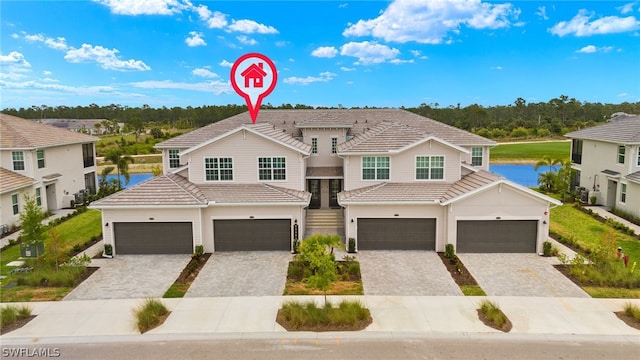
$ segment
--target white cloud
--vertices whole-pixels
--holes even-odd
[[[199,32],[193,31],[189,32],[189,33],[191,37],[187,37],[184,42],[190,47],[202,46],[206,46],[206,43],[203,38],[203,34]]]
[[[216,29],[220,29],[225,27],[228,23],[226,19],[227,15],[218,11],[215,11],[212,16],[208,17],[206,21],[206,23],[209,28]]]
[[[140,88],[151,89],[172,89],[196,91],[207,92],[212,92],[216,95],[224,94],[228,94],[233,91],[231,85],[227,82],[217,80],[213,81],[194,83],[174,82],[170,80],[157,81],[154,80],[150,81],[144,81],[131,83],[132,86]]]
[[[425,60],[426,59],[428,59],[428,56],[422,55],[421,51],[417,50],[410,50],[411,53],[414,57]]]
[[[316,77],[312,76],[308,76],[304,78],[298,77],[290,77],[283,79],[284,83],[294,85],[308,85],[315,82],[327,82],[333,79],[337,75],[330,72],[322,72]]]
[[[637,2],[631,2],[633,3],[628,3],[622,6],[618,7],[615,8],[621,12],[619,13],[625,14],[633,12],[633,9]]]
[[[553,34],[562,37],[566,35],[573,35],[578,37],[589,36],[599,34],[606,34],[626,32],[632,31],[640,29],[640,21],[633,16],[624,17],[610,16],[600,18],[590,22],[595,13],[582,9],[578,13],[574,18],[569,21],[561,21],[548,30]]]
[[[1,55],[0,53],[0,65],[16,65],[24,67],[30,67],[30,65],[26,60],[23,54],[16,51],[12,51],[7,55]]]
[[[233,65],[233,63],[228,61],[225,59],[223,59],[219,64],[220,66],[227,67],[231,68]]]
[[[244,35],[240,35],[236,37],[237,40],[246,45],[256,45],[258,42],[254,39],[248,37]]]
[[[373,42],[364,41],[362,42],[351,42],[346,44],[341,47],[341,55],[356,57],[358,58],[358,64],[366,65],[371,64],[381,63],[395,58],[401,52],[397,49],[393,48]]]
[[[339,5],[338,8],[346,8],[348,7],[348,3],[343,3]]]
[[[101,46],[95,46],[88,44],[83,44],[81,48],[69,50],[64,57],[67,61],[72,63],[89,62],[93,61],[99,64],[102,68],[106,69],[122,71],[134,70],[135,71],[142,71],[151,70],[150,67],[140,60],[122,60],[117,57],[118,49],[108,49]]]
[[[541,18],[545,20],[548,20],[549,18],[547,15],[546,11],[546,7],[544,6],[540,6],[535,13],[537,15]]]
[[[334,47],[320,47],[312,51],[311,55],[316,57],[327,58],[331,58],[335,57],[338,53],[337,49]]]
[[[197,68],[192,71],[192,74],[198,76],[208,78],[215,78],[219,77],[219,75],[215,73],[214,73],[209,70],[205,68]]]
[[[117,90],[111,86],[72,86],[48,83],[42,83],[34,81],[16,82],[9,82],[0,80],[0,85],[7,88],[14,89],[33,89],[55,91],[60,91],[84,96],[87,95],[98,95],[108,93],[113,93]]]
[[[406,60],[398,59],[393,59],[389,61],[389,63],[394,64],[400,64],[409,63],[413,63],[416,61],[413,59]]]
[[[275,44],[277,47],[283,47],[288,45],[288,42],[286,41],[276,41]]]
[[[511,19],[516,20],[521,11],[514,8],[510,3],[500,4],[494,4],[484,3],[479,0],[421,1],[417,0],[395,0],[376,18],[368,20],[360,20],[354,24],[349,24],[348,28],[343,32],[343,36],[372,36],[391,42],[411,42],[437,44],[442,43],[449,33],[459,31],[460,26],[464,25],[471,28],[480,29],[488,28],[493,29],[511,26]]]
[[[31,72],[30,68],[31,66],[22,53],[15,51],[11,51],[8,55],[4,55],[0,54],[0,79],[19,80],[25,77],[25,73]]]
[[[356,69],[357,68],[352,68],[344,67],[344,66],[340,68],[340,70],[346,72],[355,71]]]
[[[209,19],[213,14],[212,11],[210,11],[206,5],[199,5],[195,7],[194,6],[194,11],[199,14],[200,19],[205,21]]]
[[[122,15],[170,15],[181,12],[181,10],[192,7],[189,1],[182,2],[178,0],[107,0],[93,0],[93,1],[109,7],[112,13]]]
[[[28,34],[22,31],[22,34],[25,40],[33,42],[42,42],[48,47],[56,50],[65,51],[72,48],[66,44],[66,39],[63,37],[52,38],[50,37],[46,37],[42,34]]]
[[[490,69],[495,70],[503,70],[503,67],[501,66],[493,66],[495,67],[491,67]]]
[[[264,34],[275,34],[279,33],[278,30],[273,27],[258,23],[256,21],[245,19],[240,20],[233,20],[231,25],[227,26],[227,31],[235,32],[239,32],[249,34],[255,33]]]
[[[48,70],[44,70],[43,72],[42,70],[43,75],[48,76],[52,75],[52,72]]]
[[[588,45],[576,51],[578,53],[586,53],[605,52],[609,52],[613,50],[613,47],[611,46],[597,47],[593,45]]]

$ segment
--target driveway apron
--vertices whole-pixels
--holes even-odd
[[[521,296],[544,297],[577,297],[584,298],[589,296],[579,287],[552,266],[559,263],[556,258],[549,258],[541,257],[535,254],[468,254],[457,254],[465,266],[488,296]]]
[[[461,291],[454,281],[437,254],[431,251],[395,251],[359,251],[356,257],[360,263],[361,272],[365,295],[419,296],[445,296],[449,295],[456,296],[462,295]]]
[[[120,255],[110,259],[93,259],[91,265],[101,267],[62,300],[128,299],[135,298],[162,297],[165,292],[173,283],[191,259],[190,255]]]
[[[256,251],[258,252],[224,252],[214,253],[209,259],[192,284],[185,297],[219,297],[242,296],[279,296],[283,294],[287,274],[288,264],[292,259],[292,255],[286,252]]]

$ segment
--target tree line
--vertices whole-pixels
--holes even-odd
[[[579,101],[564,94],[545,102],[528,102],[519,96],[512,104],[485,107],[477,104],[461,107],[460,104],[442,107],[437,103],[423,103],[416,107],[401,107],[407,110],[489,138],[545,136],[561,135],[574,129],[591,126],[605,121],[617,112],[640,114],[640,102],[624,102],[619,104]],[[102,106],[93,103],[87,106],[51,106],[43,105],[24,108],[4,108],[3,113],[29,119],[61,118],[68,119],[105,119],[130,125],[131,128],[139,128],[141,123],[148,128],[156,126],[167,126],[180,129],[201,127],[246,111],[246,105],[233,104],[178,107],[168,107],[153,108],[146,104],[140,107],[132,107],[113,104]],[[267,104],[262,109],[310,109],[319,108],[301,104],[282,104],[278,106]]]

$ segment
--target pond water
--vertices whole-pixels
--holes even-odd
[[[121,184],[123,188],[129,188],[135,185],[152,178],[154,174],[150,173],[133,173],[135,174],[130,174],[130,179],[129,183],[125,186],[125,180],[123,176],[121,176]],[[111,174],[107,176],[107,180],[109,181],[112,179],[117,179],[117,174]]]
[[[490,164],[489,169],[492,172],[502,176],[511,181],[527,187],[534,187],[538,186],[538,180],[539,174],[549,171],[549,167],[542,167],[535,171],[533,164]],[[552,168],[556,171],[559,169],[559,165]]]

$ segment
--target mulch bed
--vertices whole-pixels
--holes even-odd
[[[615,312],[616,316],[621,320],[623,321],[629,326],[637,329],[640,330],[640,321],[637,320],[631,316],[630,316],[623,311],[618,311],[620,312]]]
[[[319,324],[311,326],[305,326],[295,327],[290,324],[281,313],[281,310],[278,311],[276,322],[282,326],[288,331],[303,331],[320,332],[343,331],[358,331],[363,330],[372,323],[372,319],[370,315],[367,319],[361,320],[352,325],[341,325],[323,324]]]
[[[512,324],[510,320],[509,319],[504,323],[502,327],[497,326],[497,324],[496,324],[487,317],[485,315],[480,309],[477,309],[477,311],[479,318],[486,326],[505,332],[509,332],[512,328]]]
[[[196,260],[192,258],[185,268],[182,271],[174,283],[175,284],[181,284],[190,285],[204,266],[212,254],[210,253],[205,253],[200,261]],[[196,261],[197,265],[190,265]],[[188,270],[194,267],[192,271]]]
[[[10,324],[1,326],[0,329],[0,335],[2,335],[20,328],[25,325],[37,316],[35,315],[31,315],[31,316],[21,319],[17,320],[14,322]]]
[[[457,266],[455,260],[444,257],[444,253],[438,252],[438,255],[447,269],[458,286],[469,285],[479,285],[476,281],[460,260],[456,256],[457,262]]]
[[[85,251],[89,248],[97,243],[102,240],[102,236],[101,236],[89,241],[88,241],[82,245],[82,247],[79,251],[70,253],[70,257],[76,256],[76,255],[80,254]],[[101,256],[102,254],[100,253],[99,255]]]

